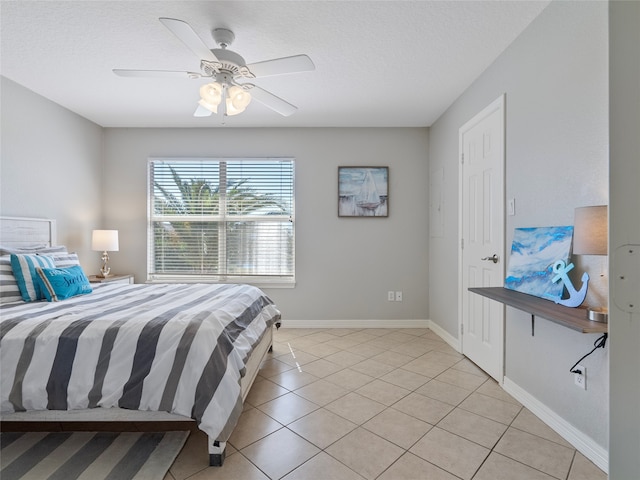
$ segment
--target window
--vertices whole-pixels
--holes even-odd
[[[294,284],[294,160],[277,158],[199,158],[195,159],[153,158],[149,160],[148,267],[149,281],[206,281],[284,284]]]

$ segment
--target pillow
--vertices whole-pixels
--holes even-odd
[[[81,267],[78,265],[62,268],[44,268],[38,267],[36,270],[42,285],[42,289],[47,300],[56,302],[70,298],[79,295],[87,294],[92,292],[92,288],[89,281]]]
[[[38,253],[43,254],[62,253],[66,253],[67,249],[65,245],[53,246],[49,246],[46,244],[36,244],[32,245],[19,247],[9,246],[0,246],[0,255],[21,254],[34,254]]]
[[[17,301],[22,301],[22,297],[12,269],[10,255],[0,256],[0,304],[2,304]]]
[[[36,271],[36,267],[56,268],[52,258],[44,255],[30,254],[11,254],[11,263],[14,275],[18,285],[22,298],[25,302],[29,302],[44,299],[45,297],[40,287]]]
[[[79,259],[77,253],[68,253],[57,253],[46,255],[52,258],[56,268],[64,268],[77,265],[80,265]]]

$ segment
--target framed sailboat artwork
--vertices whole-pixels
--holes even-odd
[[[372,167],[338,166],[338,217],[388,217],[388,205],[389,167]]]

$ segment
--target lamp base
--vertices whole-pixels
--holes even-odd
[[[608,308],[587,308],[587,320],[603,323],[608,323]]]

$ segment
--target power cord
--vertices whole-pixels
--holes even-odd
[[[583,372],[574,368],[584,359],[593,353],[596,349],[601,348],[605,348],[607,337],[608,339],[608,333],[604,333],[602,336],[597,339],[594,343],[594,348],[588,353],[581,358],[570,368],[570,372],[573,373],[582,374]]]

